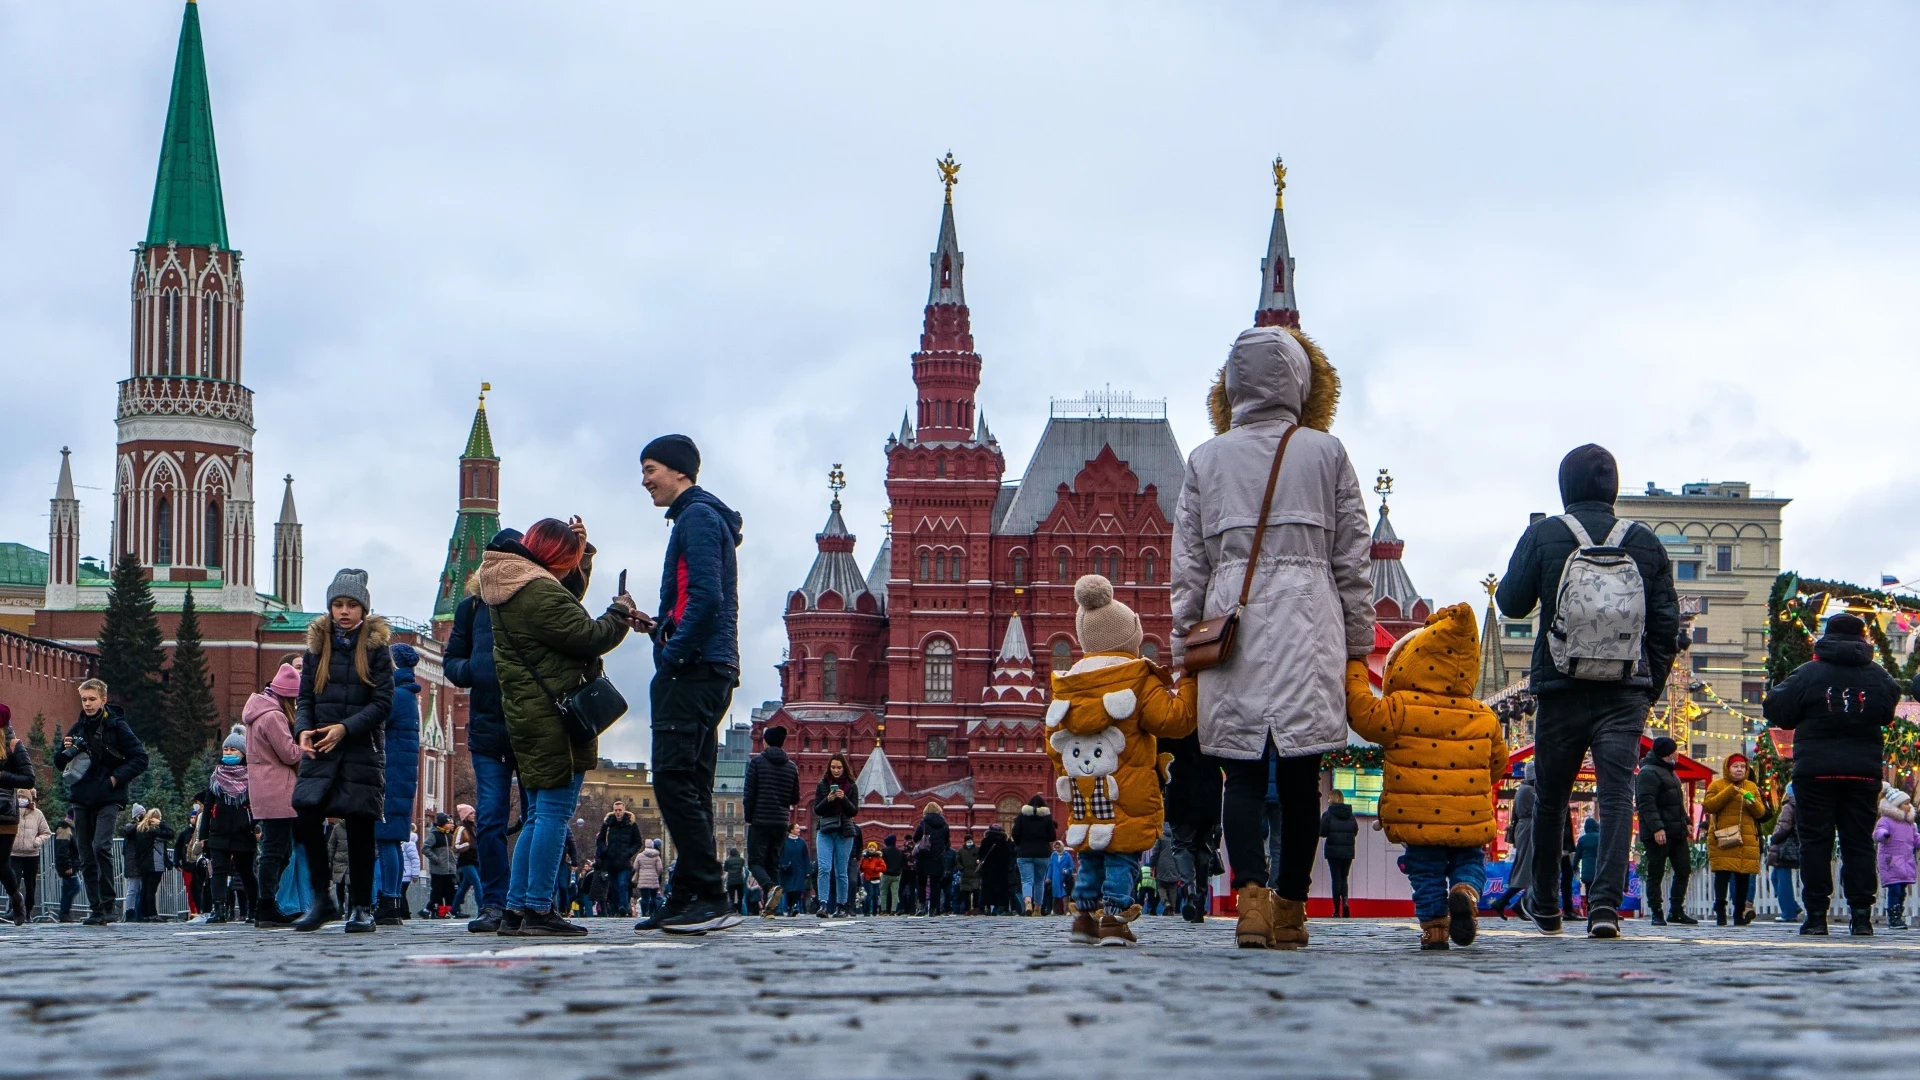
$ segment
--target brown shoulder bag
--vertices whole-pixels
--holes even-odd
[[[1266,487],[1238,602],[1232,612],[1196,623],[1187,633],[1184,660],[1184,669],[1194,672],[1210,669],[1226,662],[1232,654],[1241,612],[1248,603],[1267,526],[1277,480],[1288,443],[1299,427],[1294,424],[1283,434],[1276,449]]]

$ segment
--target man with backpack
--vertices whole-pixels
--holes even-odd
[[[1648,709],[1661,692],[1680,647],[1680,620],[1671,561],[1650,527],[1614,516],[1619,474],[1612,454],[1595,444],[1575,448],[1560,463],[1558,478],[1565,514],[1535,521],[1520,539],[1495,598],[1505,617],[1522,620],[1540,608],[1529,684],[1539,700],[1536,727],[1535,881],[1524,908],[1543,934],[1561,934],[1563,916],[1558,902],[1564,820],[1572,786],[1587,754],[1593,755],[1601,829],[1599,863],[1588,905],[1588,933],[1595,938],[1613,938],[1619,935],[1618,910],[1624,895],[1632,833],[1635,765]]]

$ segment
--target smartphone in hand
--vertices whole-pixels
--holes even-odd
[[[620,573],[618,579],[616,592],[616,596],[627,594],[627,581],[628,571],[624,568]]]

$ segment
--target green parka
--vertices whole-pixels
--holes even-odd
[[[480,598],[493,610],[494,656],[506,726],[523,787],[533,791],[569,785],[573,775],[597,765],[597,741],[574,746],[563,728],[556,705],[535,680],[530,664],[554,695],[565,696],[599,673],[601,657],[621,643],[629,629],[624,609],[613,605],[598,619],[591,618],[578,600],[545,568],[515,553],[487,550],[477,575]]]

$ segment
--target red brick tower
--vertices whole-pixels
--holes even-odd
[[[1260,300],[1255,316],[1255,326],[1299,326],[1299,316],[1294,290],[1294,262],[1289,252],[1284,212],[1284,193],[1287,171],[1280,158],[1276,157],[1272,163],[1276,200],[1267,253],[1262,262],[1263,281]]]
[[[794,706],[854,706],[858,710],[879,710],[887,698],[886,618],[854,556],[856,538],[845,525],[839,494],[845,487],[844,473],[837,463],[829,474],[833,496],[827,521],[816,537],[817,556],[802,586],[789,594],[785,619],[789,641],[788,656],[782,667],[782,699]],[[839,745],[820,731],[819,743]],[[814,733],[809,731],[804,745],[812,746]]]

